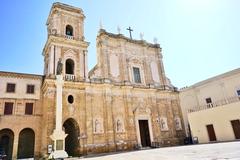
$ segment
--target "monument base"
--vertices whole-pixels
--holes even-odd
[[[49,155],[50,160],[52,158],[56,159],[57,158],[67,158],[68,156],[67,152],[64,150],[65,146],[65,136],[66,138],[67,134],[65,134],[65,132],[61,130],[54,130],[53,134],[49,137],[54,141],[54,148],[53,152]]]
[[[63,150],[56,150],[58,151],[54,151],[49,155],[49,159],[53,159],[52,158],[54,159],[61,158],[67,158],[68,156],[67,152]]]

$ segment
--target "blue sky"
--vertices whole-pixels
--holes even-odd
[[[133,28],[133,38],[140,39],[139,33],[144,32],[144,39],[152,43],[155,36],[163,49],[163,59],[166,73],[174,85],[180,88],[219,74],[226,72],[239,67],[240,53],[240,0],[130,0],[100,0],[58,0],[62,2],[82,8],[86,17],[85,22],[85,39],[90,42],[89,53],[89,70],[96,64],[96,52],[95,43],[100,21],[101,19],[104,29],[110,32],[117,33],[117,26],[120,26],[123,34],[128,36],[127,27],[130,26]],[[47,38],[46,22],[53,0],[36,1],[30,0],[6,0],[0,2],[0,15],[1,21],[0,30],[2,31],[0,41],[0,70],[6,71],[41,74],[43,73],[43,61],[42,50]]]

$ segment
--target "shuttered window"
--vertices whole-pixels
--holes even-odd
[[[13,83],[7,83],[7,87],[6,92],[10,93],[14,93],[15,91],[15,84]]]
[[[11,102],[5,102],[4,111],[4,115],[11,115],[13,112],[13,103]]]
[[[32,115],[33,113],[33,103],[26,103],[25,108],[25,114],[28,115]]]
[[[140,69],[136,67],[133,67],[134,81],[136,83],[141,83],[141,80]]]
[[[34,92],[35,86],[33,85],[27,85],[27,93],[30,94],[34,94]]]

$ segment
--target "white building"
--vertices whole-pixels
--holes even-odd
[[[236,139],[240,139],[240,68],[228,72],[214,77],[213,77],[195,84],[187,88],[181,89],[180,94],[180,102],[183,114],[184,122],[187,135],[198,138],[199,143],[207,143],[213,141],[231,141]]]

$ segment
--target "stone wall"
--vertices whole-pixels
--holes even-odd
[[[34,147],[35,157],[39,157],[41,152],[40,149],[41,145],[42,125],[42,109],[41,94],[41,90],[42,76],[25,74],[14,73],[6,72],[0,72],[0,127],[0,131],[3,131],[4,129],[8,129],[12,131],[14,135],[12,158],[15,159],[17,158],[18,149],[20,132],[25,129],[29,129],[33,130],[35,137]],[[12,114],[8,115],[4,115],[5,102],[13,102],[13,110]],[[25,114],[25,107],[26,103],[33,103],[33,112],[30,116]],[[7,83],[15,83],[16,85],[14,93],[7,93],[6,90]],[[27,84],[34,85],[35,90],[33,94],[26,94]]]
[[[63,89],[63,123],[69,119],[73,119],[77,122],[79,130],[79,141],[80,143],[79,148],[80,154],[85,154],[124,150],[131,150],[140,145],[139,136],[137,122],[138,124],[138,118],[147,117],[151,125],[149,128],[151,136],[151,142],[159,142],[163,146],[182,144],[185,135],[183,125],[181,112],[179,106],[178,93],[166,90],[162,91],[155,89],[147,89],[135,88],[131,86],[118,86],[110,84],[95,84],[76,82],[65,82]],[[53,132],[55,120],[54,121],[55,112],[54,108],[55,102],[55,95],[54,80],[46,79],[44,83],[46,89],[43,95],[47,95],[44,99],[44,129],[43,138],[48,136],[47,140],[43,140],[43,153],[47,150],[46,146],[53,143],[49,137]],[[161,131],[159,118],[165,117],[167,121],[168,129]],[[181,129],[176,130],[174,118],[179,117],[181,121]],[[68,101],[68,95],[74,96],[74,101],[71,105]],[[86,137],[82,138],[84,134]]]

